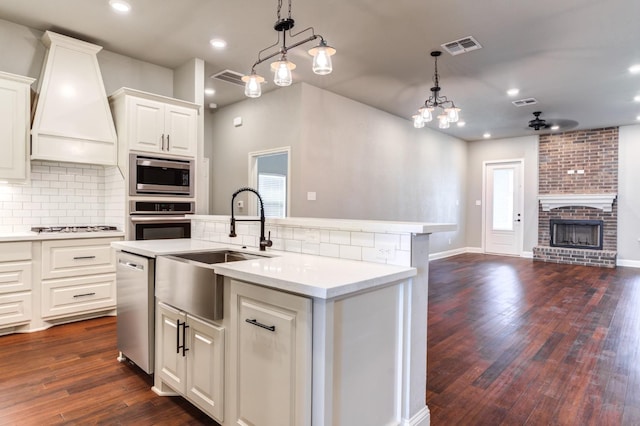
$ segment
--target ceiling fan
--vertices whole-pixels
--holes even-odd
[[[535,118],[532,120],[530,120],[528,126],[532,128],[537,131],[541,129],[546,129],[552,127],[552,125],[547,123],[546,124],[546,120],[539,118],[542,113],[541,111],[535,111],[537,112],[533,112],[533,114]]]

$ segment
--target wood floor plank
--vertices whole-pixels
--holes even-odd
[[[629,268],[606,269],[535,262],[529,259],[471,254],[465,254],[431,262],[429,296],[427,402],[431,410],[432,425],[640,425],[640,342],[640,270]]]

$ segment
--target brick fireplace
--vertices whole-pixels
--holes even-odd
[[[618,176],[618,127],[544,135],[539,136],[539,200],[538,246],[533,248],[534,260],[558,263],[578,264],[592,266],[615,267],[617,252],[617,204],[616,200]],[[571,247],[558,247],[551,244],[552,224],[564,220],[578,221],[574,223],[601,223],[601,240],[597,247],[586,247],[575,244]]]

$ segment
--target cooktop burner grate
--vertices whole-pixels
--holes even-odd
[[[32,227],[31,230],[32,232],[41,233],[68,233],[91,232],[96,232],[115,231],[119,230],[115,226],[97,225],[95,226],[61,226],[39,227]]]

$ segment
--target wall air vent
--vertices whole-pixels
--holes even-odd
[[[482,48],[482,46],[472,36],[468,36],[454,41],[443,44],[441,46],[443,49],[453,56],[468,52]]]
[[[233,84],[244,87],[245,83],[241,80],[244,74],[234,71],[226,69],[222,71],[215,74],[211,75],[211,78],[221,80]]]
[[[522,99],[513,101],[511,102],[517,107],[527,106],[530,105],[534,105],[538,103],[536,99],[534,98],[524,98],[526,99]]]

